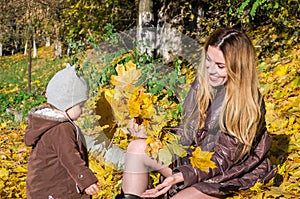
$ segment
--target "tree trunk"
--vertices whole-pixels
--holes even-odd
[[[157,55],[161,56],[164,62],[168,62],[173,60],[175,56],[179,55],[182,50],[182,42],[181,37],[182,33],[178,31],[175,27],[172,27],[172,25],[176,24],[176,19],[171,19],[169,23],[167,21],[167,17],[165,11],[167,6],[164,1],[160,4],[156,2],[154,5],[153,0],[139,0],[138,10],[137,31],[137,48],[141,54],[143,54],[149,57],[154,57]]]
[[[158,12],[157,27],[157,36],[156,34],[157,39],[156,42],[157,52],[162,58],[164,62],[168,62],[173,60],[175,56],[180,55],[182,48],[182,44],[181,37],[182,33],[178,31],[175,27],[172,27],[172,25],[176,24],[178,19],[168,19],[169,23],[167,22],[167,18],[166,9],[167,5],[164,1]]]
[[[31,51],[31,46],[33,45],[29,44],[28,55],[28,88],[27,92],[30,93],[31,91],[31,70],[32,66]],[[30,42],[32,42],[31,39]]]
[[[33,58],[36,58],[37,56],[37,49],[35,39],[33,39]]]
[[[59,40],[59,31],[58,22],[55,22],[54,29],[55,27],[56,39],[54,43],[54,53],[55,59],[58,59],[62,57],[62,46],[60,41]]]
[[[61,44],[57,39],[54,43],[54,51],[55,59],[60,59],[62,56],[62,48]]]
[[[173,61],[174,57],[180,55],[182,47],[181,34],[177,29],[170,24],[165,21],[164,21],[161,26],[157,26],[157,40],[156,44],[157,48],[157,53],[162,56],[163,61],[166,62]]]
[[[46,42],[45,46],[48,47],[51,45],[50,41],[50,37],[46,37]]]
[[[27,39],[25,44],[24,51],[24,55],[28,54],[27,53],[28,43]]]
[[[153,57],[155,48],[155,42],[156,38],[154,21],[153,6],[153,1],[151,0],[140,0],[139,3],[138,7],[137,34],[137,48],[141,54],[143,54],[150,58],[151,57]]]
[[[4,56],[3,55],[3,47],[1,41],[0,43],[0,57]]]

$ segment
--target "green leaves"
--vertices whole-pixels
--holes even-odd
[[[159,150],[158,156],[160,161],[162,161],[165,165],[169,165],[174,161],[173,156],[174,158],[174,154],[180,157],[183,157],[187,155],[187,153],[184,147],[176,142],[170,142],[172,143],[168,143]]]

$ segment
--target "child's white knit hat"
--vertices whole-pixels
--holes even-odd
[[[88,98],[88,87],[85,81],[82,77],[78,76],[75,69],[75,65],[71,66],[68,63],[66,68],[59,71],[55,74],[49,82],[47,86],[46,91],[47,102],[63,112],[77,104],[87,100]]]

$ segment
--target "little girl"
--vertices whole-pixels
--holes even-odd
[[[28,169],[28,174],[26,182],[27,199],[35,198],[55,199],[72,198],[89,198],[99,192],[97,184],[98,180],[93,173],[88,167],[88,156],[83,135],[79,128],[73,121],[79,118],[83,110],[84,103],[88,98],[88,88],[86,82],[76,74],[75,67],[68,65],[66,68],[56,73],[47,85],[46,94],[48,106],[41,106],[34,108],[29,112],[28,119],[28,125],[25,131],[25,145],[33,147],[29,156]]]

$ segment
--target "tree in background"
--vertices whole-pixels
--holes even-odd
[[[65,54],[67,48],[70,48],[70,42],[80,41],[84,49],[91,47],[88,41],[92,38],[95,41],[102,41],[106,31],[104,27],[109,23],[113,25],[117,32],[123,31],[135,27],[146,27],[150,24],[155,29],[156,33],[148,34],[153,41],[156,50],[150,53],[159,54],[164,54],[163,57],[169,59],[168,52],[173,49],[180,49],[181,38],[175,34],[165,34],[171,33],[175,30],[197,40],[201,43],[206,36],[215,28],[221,26],[228,26],[237,27],[246,30],[257,26],[261,24],[274,24],[278,31],[288,32],[287,37],[297,37],[298,31],[294,27],[290,19],[295,18],[299,20],[299,15],[300,7],[297,0],[243,0],[245,1],[231,0],[212,1],[204,0],[180,0],[176,1],[166,0],[137,0],[133,1],[127,0],[69,0],[65,1],[61,0],[4,0],[0,2],[0,55],[12,54],[23,50],[27,53],[29,49],[34,48],[33,57],[37,55],[36,47],[53,44],[55,57],[59,58]],[[139,32],[138,37],[142,38]],[[150,19],[150,23],[145,22]]]

